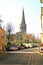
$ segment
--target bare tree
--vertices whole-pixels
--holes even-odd
[[[10,41],[12,29],[12,27],[11,23],[8,23],[7,26],[7,40],[8,40],[7,44],[11,44]]]

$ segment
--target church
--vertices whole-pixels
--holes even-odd
[[[20,26],[20,31],[18,32],[15,33],[17,34],[12,34],[11,37],[10,42],[15,44],[22,43],[22,42],[25,43],[33,42],[33,38],[34,38],[33,34],[27,34],[26,31],[26,25],[27,27],[25,20],[24,8],[22,11],[22,18]]]
[[[25,13],[24,13],[24,8],[22,9],[22,20],[21,20],[21,24],[20,24],[20,31],[19,32],[16,32],[16,34],[11,34],[10,37],[9,41],[11,44],[17,45],[22,43],[35,43],[38,42],[39,43],[40,42],[40,39],[39,38],[35,38],[35,36],[33,34],[30,34],[29,33],[27,35],[26,28],[27,28],[26,21],[25,21]],[[8,42],[8,38],[7,38],[7,42]],[[7,36],[8,37],[8,36]]]

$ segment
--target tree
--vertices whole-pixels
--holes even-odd
[[[7,25],[7,40],[8,40],[7,44],[11,44],[10,41],[12,29],[12,26],[9,22]]]
[[[37,42],[35,36],[33,36],[33,43],[36,43]]]

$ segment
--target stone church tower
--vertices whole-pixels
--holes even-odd
[[[24,10],[23,8],[22,15],[22,19],[20,29],[22,33],[26,33],[26,26],[25,19]]]

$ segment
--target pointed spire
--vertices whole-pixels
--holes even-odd
[[[26,33],[26,28],[25,17],[24,13],[24,9],[23,7],[22,14],[22,19],[20,28],[21,32]]]
[[[22,14],[22,24],[25,24],[25,17],[24,13],[24,9],[23,7]]]

